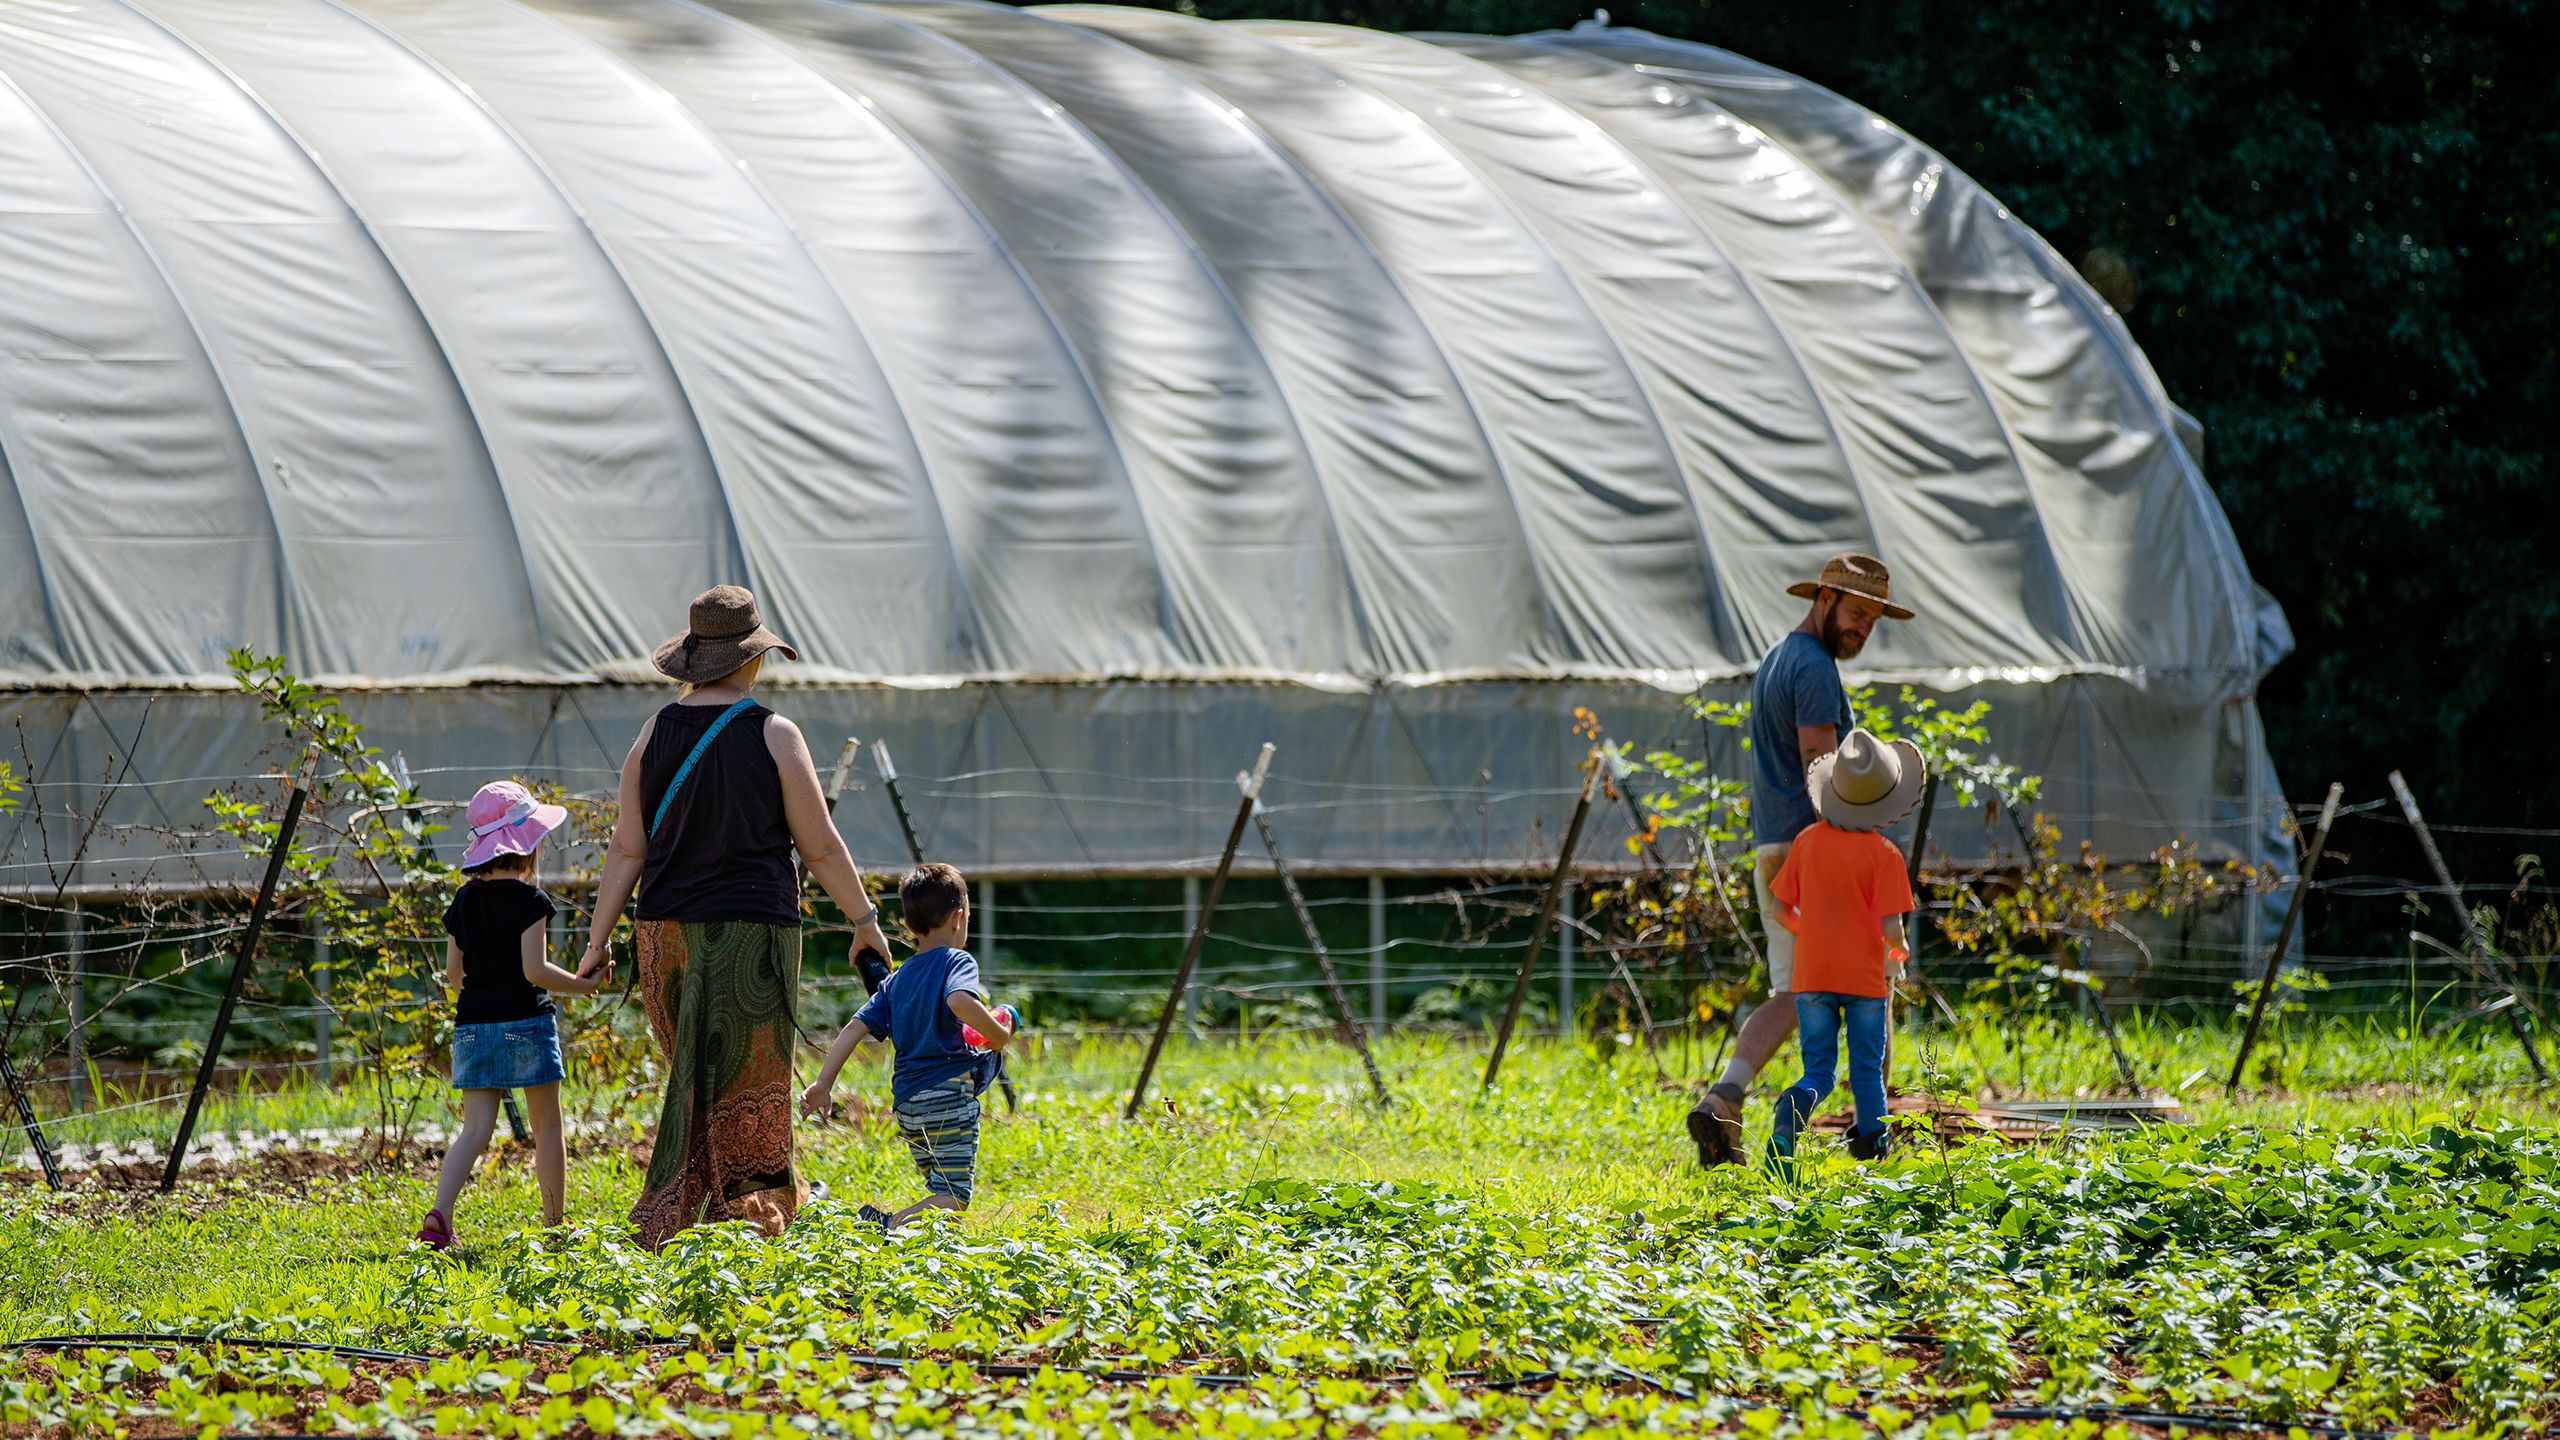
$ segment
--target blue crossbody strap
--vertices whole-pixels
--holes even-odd
[[[755,703],[751,698],[741,698],[716,717],[684,760],[669,785],[649,822],[647,834],[653,838],[678,792],[715,739],[732,720]]]

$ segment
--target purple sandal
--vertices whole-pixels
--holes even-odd
[[[447,1218],[440,1209],[431,1209],[426,1214],[424,1221],[414,1237],[433,1249],[440,1251],[450,1248],[454,1242],[454,1236]]]

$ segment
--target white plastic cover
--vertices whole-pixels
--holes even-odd
[[[1837,548],[1875,549],[1922,618],[1885,631],[1870,668],[1941,681],[2094,673],[2237,694],[2263,669],[2257,595],[2155,380],[2117,321],[2025,230],[1938,158],[1840,98],[1715,50],[1605,28],[1522,40],[1403,37],[1318,25],[1211,25],[1164,12],[926,0],[30,0],[1,9],[0,453],[14,505],[0,506],[0,673],[21,683],[202,683],[244,642],[342,685],[625,675],[710,580],[753,585],[815,679],[1185,676],[1347,683],[1485,676],[1618,676],[1677,686],[1745,672],[1799,611],[1782,591]]]
[[[1938,156],[1853,103],[1719,50],[1603,27],[1512,40],[1199,21],[1163,11],[906,0],[10,0],[0,29],[0,686],[223,686],[223,651],[246,644],[342,689],[631,678],[705,584],[747,582],[803,658],[776,678],[936,689],[975,682],[1289,681],[1319,695],[1483,680],[1487,714],[1564,679],[1672,691],[1739,678],[1803,611],[1783,590],[1841,548],[1880,553],[1921,618],[1885,628],[1861,679],[2102,687],[2039,713],[2191,728],[2115,746],[2166,770],[2089,772],[2245,827],[2273,795],[2247,697],[2290,642],[2202,480],[2193,435],[2117,319],[2037,237]],[[1036,738],[1053,756],[1121,742],[1081,732]]]

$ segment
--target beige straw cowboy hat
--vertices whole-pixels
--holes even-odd
[[[1846,553],[1829,557],[1817,580],[1789,585],[1787,593],[1798,598],[1813,599],[1824,589],[1830,589],[1872,600],[1880,606],[1885,617],[1897,620],[1914,619],[1914,612],[1907,607],[1892,602],[1889,597],[1890,574],[1887,566],[1876,557],[1855,553]]]
[[[657,671],[686,684],[703,684],[723,678],[765,651],[778,650],[790,659],[797,659],[796,650],[763,626],[754,595],[738,585],[719,585],[703,592],[691,602],[688,630],[665,641],[652,655]]]
[[[1851,730],[1835,750],[1814,759],[1807,771],[1808,795],[1819,818],[1844,830],[1873,830],[1896,821],[1916,804],[1925,780],[1925,765],[1919,750],[1908,740],[1885,742],[1863,728]]]

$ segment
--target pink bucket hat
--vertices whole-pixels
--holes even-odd
[[[469,838],[461,868],[470,869],[503,854],[531,855],[544,837],[565,822],[568,812],[561,806],[537,803],[531,793],[519,783],[501,780],[484,785],[472,797],[465,812]]]

